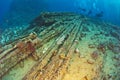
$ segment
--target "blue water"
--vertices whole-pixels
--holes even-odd
[[[13,0],[7,0],[7,3],[5,0],[1,0],[0,3],[0,20],[1,22],[2,18],[4,15],[9,9],[10,5],[12,1]]]
[[[20,26],[28,23],[37,16],[39,16],[40,12],[50,11],[51,12],[73,12],[82,14],[93,18],[97,18],[113,24],[119,25],[120,27],[120,0],[6,0],[0,0],[0,29],[5,29],[11,27],[17,26],[21,25]]]

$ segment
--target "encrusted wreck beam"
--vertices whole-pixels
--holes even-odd
[[[36,35],[32,33],[33,34],[31,34],[27,37],[21,41],[21,40],[13,47],[7,50],[2,53],[1,52],[0,59],[0,77],[1,77],[6,73],[13,67],[20,62],[26,58],[31,55],[37,60],[37,56],[36,53],[35,48],[38,44],[40,41],[36,36]]]
[[[57,52],[56,52],[59,49],[59,46],[61,46],[61,44],[64,42],[64,39],[66,39],[69,36],[67,34],[72,30],[72,28],[70,29],[70,27],[67,27],[68,25],[63,26],[64,28],[68,28],[60,36],[60,37],[58,37],[52,45],[50,46],[50,48],[48,48],[48,51],[45,53],[44,54],[47,54],[48,57],[47,58],[51,57],[51,58],[56,55],[55,54],[57,54]],[[36,73],[40,73],[38,71],[41,71],[42,68],[40,66],[42,66],[48,64],[46,63],[46,64],[43,64],[42,61],[40,60],[41,61],[36,64],[34,68],[35,70],[32,69],[31,71],[33,71],[28,74],[28,76],[25,76],[26,78],[23,78],[29,80],[30,78],[33,79],[36,74]],[[46,60],[46,59],[42,58],[43,60]],[[61,28],[60,27],[58,27],[61,30]],[[50,50],[50,52],[48,52]],[[37,64],[39,64],[38,66]],[[52,49],[52,48],[54,48]],[[50,52],[52,52],[50,53]],[[37,68],[37,67],[39,67]],[[37,70],[37,69],[39,69]],[[33,78],[32,77],[33,76]],[[58,36],[58,35],[57,36]],[[66,37],[66,38],[65,37]],[[56,45],[56,46],[55,46]],[[58,45],[58,46],[57,46]],[[36,65],[37,65],[37,66]],[[34,75],[33,75],[34,74]]]
[[[39,63],[36,63],[40,65],[35,65],[33,70],[32,68],[29,73],[28,74],[28,75],[24,76],[26,77],[22,79],[24,80],[35,79],[37,80],[42,79],[40,80],[44,79],[48,79],[47,78],[52,80],[52,76],[57,73],[53,73],[57,71],[57,68],[58,70],[61,65],[62,67],[62,63],[63,65],[64,63],[67,68],[66,64],[67,66],[71,57],[71,53],[72,55],[71,51],[69,55],[68,53],[70,48],[71,48],[72,44],[76,43],[75,41],[78,39],[79,33],[81,29],[82,25],[81,25],[82,22],[79,23],[81,24],[75,24],[72,22],[71,23],[69,26],[72,25],[72,26],[71,28],[66,26],[63,26],[69,29],[63,33],[60,38],[58,36],[57,40],[56,45],[59,45],[60,46],[58,51],[56,52],[55,50],[54,53],[47,53],[47,56],[51,57],[50,58],[50,63],[46,61],[46,62],[44,65],[41,60]],[[74,50],[71,50],[73,53],[75,49],[72,49]],[[49,71],[47,71],[47,66],[48,68]],[[46,72],[42,72],[40,71],[45,71]],[[39,74],[40,72],[42,73],[43,74]],[[54,51],[52,50],[51,50],[52,52]],[[51,70],[50,67],[50,65],[51,66]],[[59,62],[54,62],[57,61]],[[54,67],[52,67],[53,66],[54,64]],[[65,66],[64,68],[66,69]],[[43,60],[45,60],[44,58]],[[81,27],[78,27],[79,26]]]

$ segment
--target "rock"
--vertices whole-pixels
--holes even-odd
[[[79,53],[80,52],[78,48],[76,48],[74,52],[77,53]]]
[[[89,59],[86,61],[90,64],[94,64],[95,61],[93,59]]]
[[[106,44],[104,43],[100,43],[97,48],[98,50],[104,53],[105,53],[106,49]]]
[[[99,55],[98,51],[93,51],[93,53],[91,55],[92,59],[96,59],[95,60],[97,59]]]
[[[80,42],[77,40],[74,41],[78,44]]]
[[[88,47],[91,48],[95,48],[95,45],[93,44],[89,44]]]

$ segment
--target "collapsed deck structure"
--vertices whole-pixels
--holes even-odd
[[[93,19],[85,17],[87,16],[72,14],[74,13],[58,13],[54,12],[50,13],[48,12],[44,12],[46,13],[43,13],[31,22],[29,27],[24,31],[22,33],[18,38],[14,40],[10,40],[5,44],[0,47],[0,79],[3,80],[119,80],[120,78],[120,45],[120,27],[103,22]]]

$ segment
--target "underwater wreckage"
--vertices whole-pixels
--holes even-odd
[[[44,13],[43,13],[31,22],[29,27],[25,30],[21,36],[14,40],[10,40],[5,44],[0,47],[0,79],[3,80],[57,80],[119,80],[120,78],[120,45],[120,27],[96,20],[87,17],[82,15],[78,15],[73,13],[66,13],[46,12]]]

